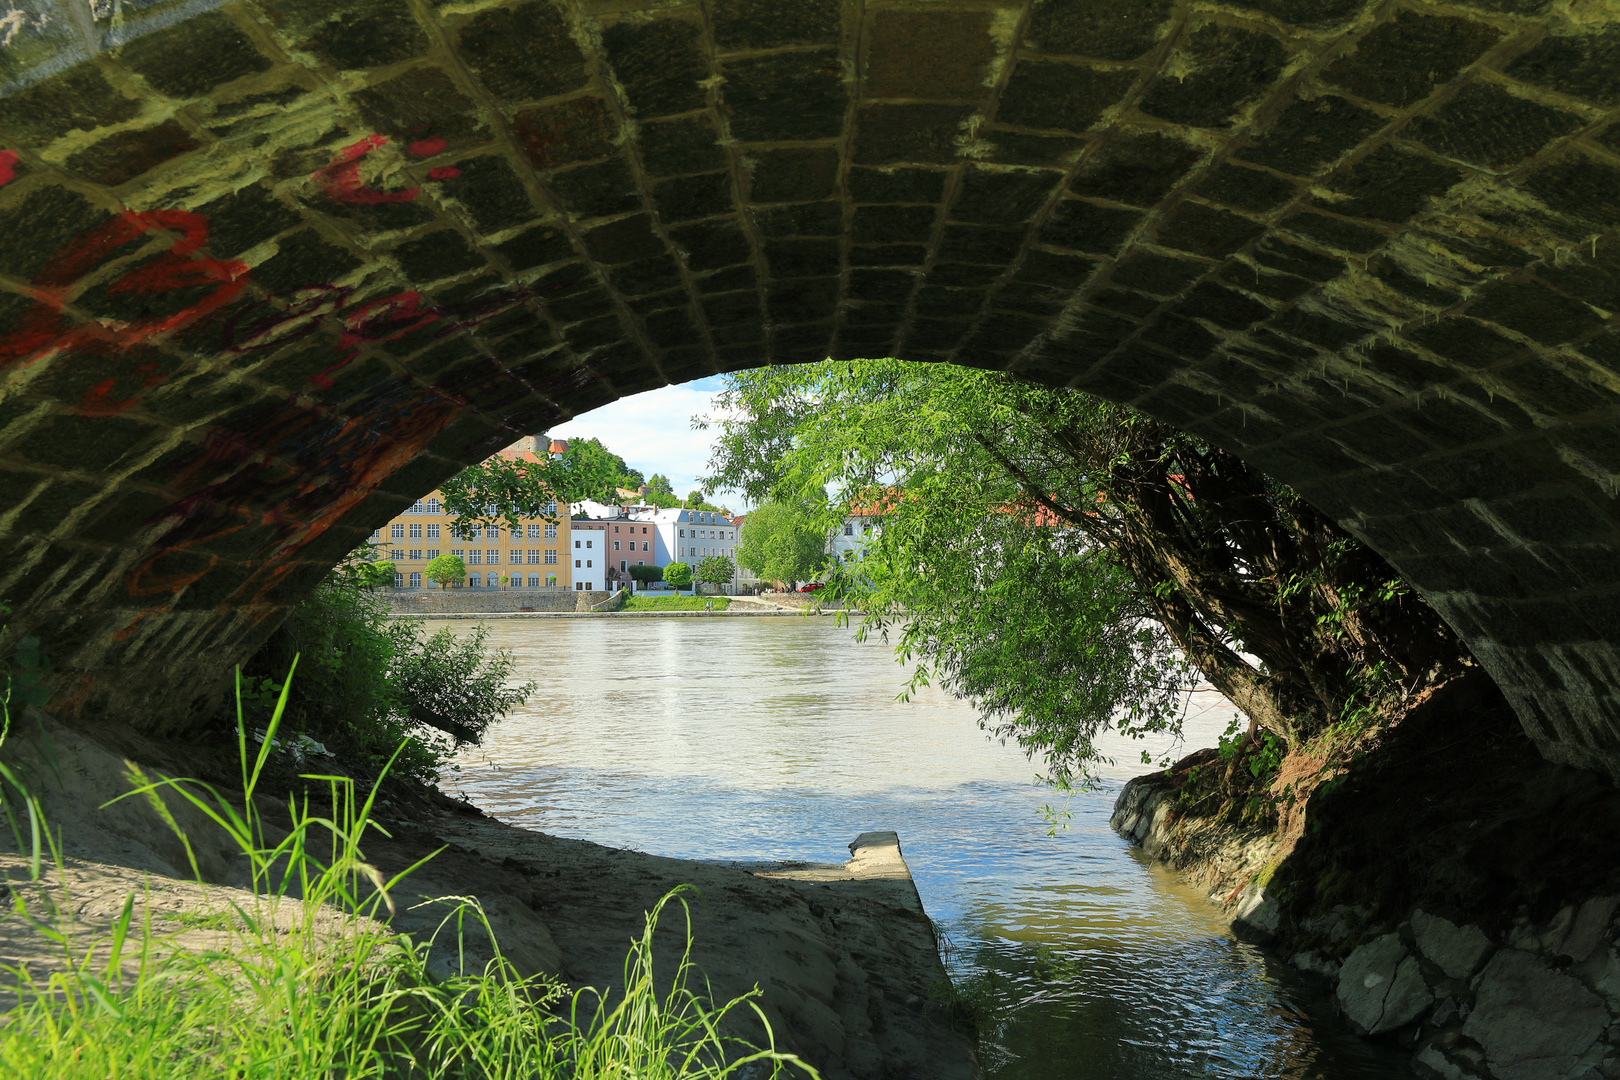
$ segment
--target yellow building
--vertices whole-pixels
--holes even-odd
[[[575,587],[570,552],[572,539],[568,507],[553,504],[548,508],[555,520],[524,519],[515,531],[502,526],[474,528],[468,536],[452,536],[452,517],[443,511],[440,493],[436,489],[372,534],[370,539],[380,559],[394,562],[396,588],[438,588],[422,574],[428,562],[442,554],[462,557],[468,574],[456,587]],[[502,457],[523,457],[537,461],[535,438],[526,438],[499,452]],[[567,444],[551,443],[549,452],[562,452]]]

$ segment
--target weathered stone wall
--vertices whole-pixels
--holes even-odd
[[[1242,453],[1369,539],[1426,593],[1499,679],[1546,754],[1620,771],[1617,520],[1620,268],[1620,28],[1609,0],[893,0],[623,0],[259,0],[253,3],[9,0],[0,34],[0,529],[8,553],[0,593],[56,657],[60,707],[176,732],[212,705],[228,672],[335,557],[461,464],[573,414],[652,386],[765,363],[885,355],[1006,370],[1128,402]]]
[[[583,611],[608,599],[610,593],[603,591],[579,591],[560,588],[522,588],[390,589],[383,593],[391,611],[402,614],[432,615],[438,613],[517,612],[523,611],[552,612]]]

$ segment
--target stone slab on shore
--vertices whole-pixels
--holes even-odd
[[[720,1003],[757,988],[778,1048],[798,1054],[829,1080],[971,1080],[980,1074],[971,1047],[951,1028],[940,1001],[948,984],[933,932],[893,833],[864,833],[851,845],[852,859],[841,864],[707,862],[662,857],[519,829],[446,800],[441,807],[385,823],[391,837],[375,836],[365,844],[366,857],[387,876],[439,851],[395,890],[393,928],[416,935],[430,934],[447,909],[440,898],[470,896],[481,902],[503,951],[524,974],[544,973],[574,987],[621,987],[626,951],[643,930],[645,912],[677,886],[692,885],[693,959]],[[14,730],[4,758],[33,777],[49,821],[63,836],[66,873],[44,888],[71,887],[75,927],[92,935],[105,931],[131,893],[143,895],[148,909],[173,915],[208,914],[242,900],[241,862],[202,818],[176,798],[167,801],[192,842],[207,889],[192,881],[184,851],[156,812],[139,799],[97,809],[127,789],[128,747],[111,748],[42,716],[38,730]],[[48,970],[54,953],[22,919],[0,919],[0,963],[28,962],[39,974]],[[656,950],[661,970],[672,971],[685,939],[682,912],[667,909]],[[0,884],[44,903],[41,886],[27,883],[25,858],[0,852]],[[488,941],[472,940],[465,950],[441,949],[433,963],[481,968],[490,956]],[[155,745],[135,754],[183,776],[182,763]],[[735,1033],[758,1043],[765,1032],[744,1027]],[[208,947],[180,937],[177,947]]]

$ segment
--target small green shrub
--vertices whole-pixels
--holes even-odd
[[[683,596],[633,596],[629,598],[623,610],[632,611],[713,610],[722,611],[728,609],[730,601],[725,597]]]
[[[690,587],[693,579],[692,568],[684,562],[672,562],[664,567],[663,580],[676,589],[684,589]]]

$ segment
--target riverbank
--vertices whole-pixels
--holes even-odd
[[[1597,775],[1555,765],[1540,758],[1505,705],[1484,699],[1468,705],[1465,726],[1454,710],[1415,710],[1339,773],[1284,810],[1276,827],[1245,826],[1230,813],[1201,814],[1186,796],[1216,756],[1208,750],[1124,785],[1111,824],[1153,857],[1178,869],[1226,912],[1236,937],[1258,943],[1308,977],[1331,987],[1343,1022],[1359,1034],[1408,1049],[1417,1075],[1463,1080],[1613,1080],[1620,1073],[1620,887],[1620,792]],[[1309,763],[1286,762],[1269,795],[1284,798],[1286,779],[1307,774]]]
[[[892,832],[858,836],[846,864],[719,864],[654,856],[514,828],[431,790],[407,799],[391,789],[376,808],[387,833],[365,843],[366,860],[386,877],[433,856],[395,889],[390,929],[426,939],[446,910],[438,897],[472,896],[482,905],[502,950],[523,975],[544,975],[571,988],[620,986],[627,944],[641,932],[644,913],[675,886],[693,884],[702,896],[692,904],[693,958],[708,981],[710,996],[722,1002],[759,986],[759,1005],[780,1049],[798,1054],[828,1077],[871,1078],[905,1075],[969,1079],[978,1074],[971,1050],[952,1030],[940,1003],[945,977],[931,927]],[[167,811],[189,835],[189,854],[152,806],[135,800],[96,810],[130,787],[126,772],[132,758],[172,775],[193,775],[222,785],[232,774],[231,747],[162,744],[129,736],[104,744],[93,730],[74,730],[39,716],[39,726],[21,725],[6,748],[6,761],[32,775],[49,822],[64,838],[62,870],[47,870],[45,885],[30,884],[23,855],[0,855],[3,887],[42,911],[49,892],[70,888],[72,929],[91,938],[108,933],[128,896],[139,895],[143,910],[162,913],[173,933],[169,948],[206,947],[206,925],[240,897],[242,870],[221,837],[198,812],[172,797]],[[61,955],[48,938],[19,918],[0,919],[0,961],[48,974]],[[478,969],[493,956],[488,940],[475,934],[466,948],[444,948],[434,958],[441,970]],[[683,938],[668,916],[657,946],[665,962],[676,956]],[[764,1029],[744,1027],[734,1034],[762,1042]],[[303,767],[327,772],[337,763],[318,758]],[[283,813],[279,800],[264,799],[265,814]]]

